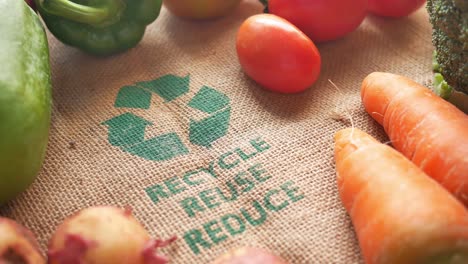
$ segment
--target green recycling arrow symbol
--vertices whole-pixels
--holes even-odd
[[[148,160],[157,161],[165,161],[190,152],[177,133],[172,132],[160,135],[149,139],[145,139],[145,129],[154,124],[132,113],[127,112],[101,123],[108,127],[108,140],[111,145],[117,147],[126,152]],[[203,86],[188,103],[189,107],[210,115],[202,120],[190,119],[189,128],[189,141],[197,146],[209,147],[217,140],[227,134],[231,111],[229,98],[221,92],[207,86]],[[125,86],[120,89],[114,104],[115,108],[141,109],[146,110],[150,109],[152,95],[155,94],[164,99],[165,103],[169,103],[189,92],[190,76],[181,77],[173,75],[166,75],[154,80],[139,82],[131,86]]]

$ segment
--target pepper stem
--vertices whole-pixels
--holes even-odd
[[[102,0],[100,6],[88,6],[75,3],[69,0],[38,0],[40,8],[47,13],[81,23],[97,26],[101,26],[111,24],[120,19],[121,14],[125,8],[125,4],[120,0]]]

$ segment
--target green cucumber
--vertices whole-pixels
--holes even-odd
[[[48,42],[45,29],[36,13],[22,0],[0,0],[0,52],[0,205],[14,198],[29,187],[36,178],[42,166],[48,142],[51,118],[52,90]]]

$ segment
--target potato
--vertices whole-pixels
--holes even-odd
[[[36,240],[32,232],[23,226],[10,219],[0,217],[0,263],[13,264],[46,264],[45,259],[41,254]]]
[[[251,247],[240,247],[242,248],[235,249],[227,252],[216,259],[212,264],[289,264],[285,260],[269,252],[264,249]]]
[[[90,263],[97,264],[126,264],[130,263],[135,264],[165,264],[168,260],[163,256],[157,255],[156,249],[167,245],[176,239],[174,238],[167,241],[155,240],[150,237],[147,231],[133,216],[131,210],[108,206],[97,206],[84,209],[67,218],[64,222],[59,225],[49,243],[48,252],[49,260],[49,264],[86,264]]]

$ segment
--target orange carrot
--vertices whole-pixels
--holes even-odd
[[[351,128],[338,131],[335,135],[335,158],[340,198],[350,217],[357,235],[362,253],[367,264],[403,264],[468,263],[468,212],[462,203],[436,182],[425,174],[422,170],[399,152],[387,145],[381,143],[366,133],[357,129]]]
[[[468,207],[468,116],[450,103],[437,96],[429,89],[405,77],[389,73],[374,72],[367,76],[362,83],[361,98],[366,110],[385,130],[394,147],[419,167],[427,174],[438,182]]]

